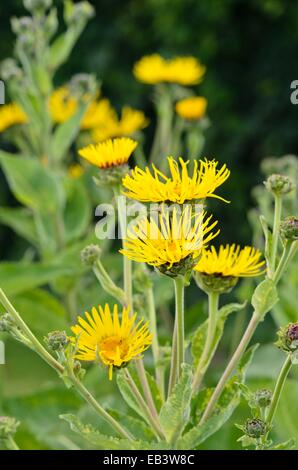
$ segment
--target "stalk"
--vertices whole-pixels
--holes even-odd
[[[272,243],[270,261],[270,270],[272,275],[275,271],[275,269],[278,247],[279,235],[279,231],[281,219],[282,205],[282,199],[280,195],[275,195],[274,219],[274,220],[272,236]]]
[[[269,427],[271,426],[277,407],[284,387],[287,377],[292,365],[291,356],[289,353],[284,363],[277,380],[272,399],[268,413],[266,421]]]
[[[194,375],[193,386],[193,393],[196,393],[199,389],[201,383],[205,374],[211,359],[212,359],[213,347],[213,343],[216,331],[217,320],[218,312],[219,294],[214,292],[208,292],[208,304],[209,308],[208,323],[208,327],[206,340],[203,351],[196,370]]]

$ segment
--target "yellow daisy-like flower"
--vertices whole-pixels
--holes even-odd
[[[192,121],[196,120],[200,120],[205,114],[207,106],[207,100],[203,97],[190,97],[181,100],[177,102],[175,108],[178,115],[184,119]]]
[[[129,310],[124,306],[121,320],[119,317],[118,306],[114,305],[112,313],[108,304],[103,307],[99,306],[98,310],[93,306],[91,313],[85,312],[86,320],[82,317],[78,317],[78,324],[72,327],[71,330],[76,336],[78,351],[76,358],[83,361],[99,361],[109,368],[109,379],[112,380],[113,368],[123,367],[133,359],[140,359],[141,355],[152,343],[152,336],[149,331],[148,324],[141,320],[135,325],[136,314],[129,316]]]
[[[142,111],[136,110],[127,106],[123,107],[120,119],[119,120],[115,112],[113,116],[106,119],[98,126],[94,129],[92,133],[92,137],[95,142],[99,142],[107,139],[108,138],[126,136],[126,137],[131,136],[136,132],[142,129],[147,126],[149,122]]]
[[[96,129],[97,127],[106,125],[106,123],[114,120],[117,118],[115,110],[112,107],[108,99],[102,99],[100,100],[91,102],[87,109],[87,110],[81,123],[81,129],[86,130],[92,129]]]
[[[205,274],[226,277],[248,277],[262,274],[263,270],[261,269],[264,265],[265,261],[261,259],[262,254],[259,250],[249,246],[247,246],[242,249],[239,245],[231,244],[233,245],[220,246],[218,253],[214,246],[203,250],[199,261],[195,267],[194,270]]]
[[[163,58],[158,54],[153,54],[142,58],[134,65],[133,72],[136,78],[140,81],[149,84],[156,84],[164,82],[181,84],[182,85],[191,85],[198,84],[202,79],[205,73],[206,69],[195,57],[176,57],[168,60]]]
[[[231,173],[224,164],[219,170],[217,161],[194,161],[193,173],[189,176],[188,169],[189,162],[184,162],[182,158],[179,158],[179,164],[175,161],[173,157],[168,157],[169,168],[171,176],[168,177],[152,165],[153,171],[153,175],[148,167],[143,170],[136,166],[131,174],[126,175],[123,179],[123,186],[127,190],[124,194],[128,197],[143,202],[173,202],[181,204],[188,201],[210,197],[217,198],[227,202],[227,201],[214,193],[217,188],[224,183]]]
[[[109,139],[103,142],[94,145],[92,144],[79,150],[79,155],[84,158],[92,164],[102,169],[119,166],[125,164],[137,146],[137,142],[129,138],[121,138]]]
[[[64,122],[71,118],[75,114],[77,110],[78,104],[77,100],[71,95],[68,86],[62,86],[53,92],[50,97],[49,102],[49,111],[51,115],[54,122],[59,124]]]
[[[133,261],[144,262],[155,267],[159,267],[165,265],[170,269],[174,264],[179,263],[189,257],[195,259],[204,245],[218,235],[219,230],[213,234],[212,229],[217,225],[217,221],[210,223],[212,216],[205,218],[206,213],[201,210],[198,214],[192,215],[192,209],[189,204],[182,212],[175,207],[171,210],[163,206],[160,212],[147,218],[146,216],[140,219],[133,228],[128,230],[127,237],[124,242],[124,248],[119,252]]]
[[[0,106],[0,132],[2,132],[11,127],[18,124],[24,124],[28,122],[28,119],[26,115],[22,109],[19,105],[15,103]]]

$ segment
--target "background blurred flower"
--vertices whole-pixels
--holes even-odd
[[[191,97],[183,99],[177,102],[175,107],[176,113],[182,118],[189,120],[198,120],[202,118],[205,114],[207,106],[207,102],[206,98],[197,96],[199,97]]]
[[[23,124],[28,122],[28,119],[26,115],[19,105],[15,103],[11,103],[11,104],[4,105],[0,107],[0,132],[2,132],[11,127],[18,124]]]
[[[119,120],[115,111],[110,114],[106,114],[104,119],[102,119],[98,126],[93,130],[92,135],[94,141],[97,142],[105,140],[112,137],[131,136],[148,125],[149,121],[145,116],[143,112],[127,106],[123,107],[120,119]]]

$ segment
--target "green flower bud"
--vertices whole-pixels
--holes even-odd
[[[122,182],[123,177],[128,173],[129,169],[128,165],[127,164],[123,164],[123,165],[106,168],[103,168],[99,169],[97,176],[93,178],[96,185],[100,187],[115,186],[120,186]]]
[[[298,240],[298,217],[290,216],[285,219],[285,220],[281,222],[280,227],[281,234],[286,240],[293,241]]]
[[[88,266],[93,266],[100,257],[102,251],[98,245],[93,245],[86,246],[81,252],[81,257],[82,263]]]
[[[43,12],[50,8],[52,4],[52,0],[23,0],[24,6],[27,10],[33,13],[36,12]]]
[[[251,419],[247,420],[244,426],[244,431],[246,435],[252,438],[256,438],[257,439],[266,434],[266,426],[265,422],[259,419]]]
[[[11,331],[12,327],[16,326],[15,325],[13,318],[10,314],[6,313],[0,317],[0,331],[4,332],[8,332]]]
[[[0,416],[0,439],[5,439],[15,434],[20,423],[14,418],[12,417],[4,416]]]
[[[232,276],[225,276],[213,274],[209,274],[198,272],[194,273],[195,280],[197,284],[203,291],[207,293],[212,292],[220,294],[227,293],[233,289],[237,283],[239,278]]]
[[[253,396],[253,400],[256,405],[262,408],[264,408],[268,407],[271,403],[272,396],[272,392],[270,390],[266,389],[260,389],[255,392]]]
[[[71,2],[70,1],[65,10],[65,20],[68,25],[70,25],[84,22],[84,23],[94,16],[95,12],[95,11],[93,7],[90,3],[86,1],[82,1],[75,4]]]
[[[11,20],[11,26],[14,33],[19,36],[25,36],[23,35],[33,36],[32,33],[36,29],[35,24],[32,18],[28,16],[19,18],[13,17]]]
[[[289,353],[296,352],[298,349],[298,323],[290,323],[286,326],[281,328],[280,329],[277,334],[278,336],[278,341],[275,343],[278,348],[283,350],[284,351]]]
[[[64,349],[65,347],[69,342],[69,340],[65,331],[54,331],[49,333],[45,339],[45,341],[48,346],[52,351],[56,351]]]
[[[194,267],[197,263],[198,260],[191,255],[189,255],[184,259],[177,263],[175,263],[171,266],[168,264],[164,264],[155,268],[156,271],[161,273],[162,274],[172,278],[175,278],[179,276],[185,276],[190,274]]]
[[[23,75],[22,69],[18,66],[16,61],[12,58],[9,58],[1,62],[0,69],[0,74],[4,81],[8,81],[13,79],[16,78],[21,78]]]
[[[268,177],[268,179],[264,182],[266,189],[275,195],[284,195],[289,193],[293,190],[295,189],[295,184],[288,176],[279,174],[273,174]]]

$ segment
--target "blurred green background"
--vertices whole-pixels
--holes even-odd
[[[221,215],[224,219],[223,237],[228,239],[232,236],[236,242],[250,242],[251,235],[248,230],[246,216],[247,208],[252,205],[251,188],[263,180],[258,168],[261,159],[270,155],[278,156],[288,153],[298,153],[298,140],[297,129],[298,107],[290,103],[290,83],[298,77],[296,54],[298,47],[298,3],[292,0],[124,0],[92,0],[97,15],[88,25],[71,56],[71,60],[63,67],[58,79],[61,83],[69,79],[72,74],[82,72],[95,73],[102,82],[103,93],[118,107],[127,104],[144,109],[147,115],[151,117],[151,125],[146,134],[150,137],[154,125],[152,104],[150,98],[151,87],[137,83],[131,72],[134,62],[144,54],[158,52],[166,56],[184,54],[197,56],[207,67],[206,78],[196,91],[209,99],[208,114],[212,124],[207,133],[207,143],[203,154],[209,157],[214,157],[228,164],[232,171],[232,176],[225,186],[225,192],[232,200],[232,205],[224,207]],[[21,0],[12,0],[0,4],[1,27],[0,60],[12,55],[14,39],[10,29],[10,17],[25,15]],[[12,233],[1,228],[0,239],[6,258],[12,256]],[[1,176],[0,197],[7,204],[8,191],[3,176]],[[62,10],[62,1],[53,2]]]

